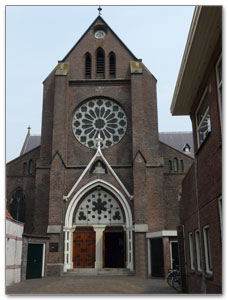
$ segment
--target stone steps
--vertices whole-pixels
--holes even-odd
[[[135,275],[133,271],[132,273],[130,270],[123,268],[110,268],[98,269],[100,270],[93,268],[83,268],[79,269],[71,269],[66,272],[63,273],[63,276],[100,276],[131,276]]]

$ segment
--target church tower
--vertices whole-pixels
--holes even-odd
[[[110,268],[123,269],[142,277],[153,275],[163,275],[170,266],[170,257],[169,244],[172,239],[176,239],[176,227],[178,223],[178,209],[177,196],[178,186],[184,175],[184,171],[166,182],[167,173],[173,171],[168,168],[169,156],[179,158],[186,164],[186,170],[191,162],[191,158],[159,141],[158,129],[156,79],[144,65],[124,44],[103,19],[100,14],[75,45],[43,82],[43,99],[42,128],[39,157],[36,161],[34,197],[33,198],[33,229],[28,238],[28,246],[32,238],[45,245],[42,276],[60,275],[67,271],[87,269],[96,274]],[[169,198],[165,197],[165,186]],[[160,266],[155,265],[160,259]]]
[[[160,168],[162,161],[159,151],[157,117],[156,80],[139,59],[135,57],[99,15],[82,37],[44,82],[44,90],[40,164],[40,168],[37,172],[38,179],[36,197],[36,207],[46,218],[46,222],[40,222],[41,214],[36,214],[35,227],[38,233],[47,230],[51,243],[57,242],[60,248],[59,255],[49,255],[48,272],[52,273],[52,269],[56,269],[55,263],[64,263],[64,271],[75,268],[88,268],[93,267],[98,269],[114,267],[127,268],[133,272],[135,263],[137,273],[144,274],[147,266],[147,247],[145,235],[149,228],[158,229],[164,224],[161,208],[162,204],[159,186],[161,179]],[[76,253],[81,253],[80,247],[85,248],[85,241],[91,236],[90,246],[86,246],[87,256],[82,253],[78,259]],[[156,216],[156,225],[147,215],[151,210]],[[39,196],[46,184],[46,195]],[[141,263],[134,261],[134,250]],[[47,173],[49,173],[50,182],[44,180]],[[98,153],[98,137],[101,145]],[[60,260],[64,252],[64,262]],[[116,249],[118,242],[121,246]]]

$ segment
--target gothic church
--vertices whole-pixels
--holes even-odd
[[[32,136],[29,129],[20,156],[7,164],[6,205],[12,216],[25,224],[24,230],[21,274],[23,279],[51,276],[59,276],[68,272],[87,272],[95,275],[110,270],[135,274],[142,277],[155,276],[164,277],[169,269],[178,264],[177,227],[179,221],[178,192],[183,178],[193,161],[191,150],[191,134],[179,133],[158,133],[157,101],[156,94],[156,78],[144,65],[124,44],[107,24],[99,15],[80,39],[43,82],[43,104],[41,137]]]

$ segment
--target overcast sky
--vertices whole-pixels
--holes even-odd
[[[28,125],[32,127],[31,134],[41,134],[43,80],[49,75],[59,60],[65,56],[87,29],[98,15],[97,6],[7,6],[6,11],[6,161],[10,161],[19,155],[26,135]],[[102,6],[102,17],[137,58],[141,58],[143,62],[157,79],[157,90],[159,131],[190,131],[192,127],[188,117],[172,117],[170,113],[170,106],[189,30],[195,6]]]

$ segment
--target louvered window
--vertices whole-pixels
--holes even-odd
[[[86,78],[91,78],[91,57],[89,53],[86,53],[85,60],[85,74]]]
[[[105,66],[104,57],[104,53],[102,49],[98,49],[96,57],[96,76],[100,78],[104,78],[105,72]]]
[[[116,63],[115,54],[112,52],[109,57],[109,65],[110,77],[115,77],[116,75]]]

